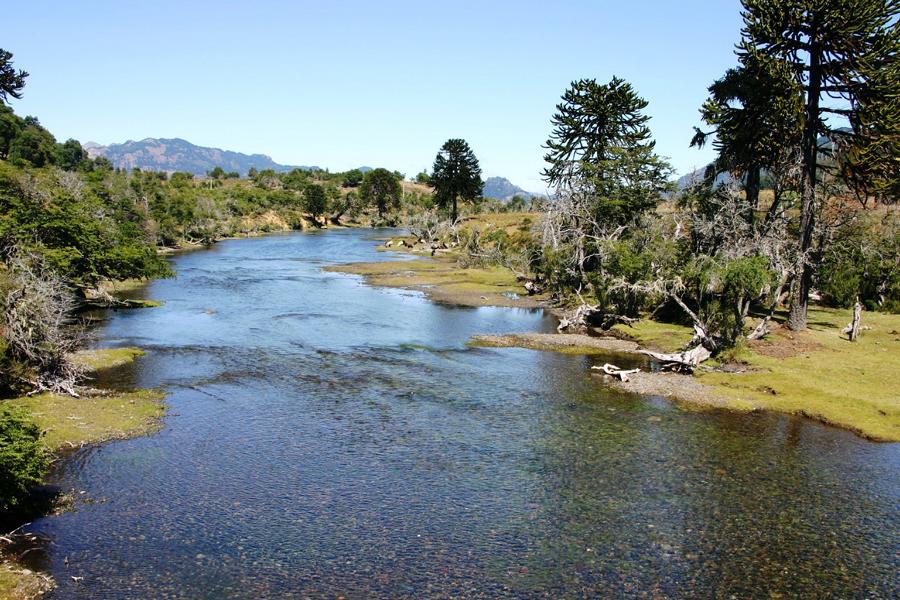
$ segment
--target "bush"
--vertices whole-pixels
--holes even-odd
[[[48,458],[41,444],[41,432],[24,410],[11,408],[0,405],[0,510],[8,510],[16,506],[27,493],[30,488],[40,482],[48,466]]]

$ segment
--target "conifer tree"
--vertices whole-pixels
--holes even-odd
[[[896,155],[889,155],[896,147],[900,116],[898,112],[898,50],[900,46],[900,0],[742,0],[744,25],[742,33],[745,47],[765,57],[785,62],[803,92],[804,118],[800,150],[802,166],[799,241],[801,261],[797,268],[798,276],[793,287],[788,326],[799,332],[807,327],[807,308],[815,267],[814,229],[820,204],[816,188],[820,172],[820,159],[829,153],[820,143],[826,139],[846,157],[845,166],[891,188],[891,165],[896,176]],[[849,130],[840,130],[841,124],[849,124]]]
[[[21,97],[21,92],[25,85],[25,79],[29,74],[23,70],[16,71],[13,65],[12,58],[12,54],[4,49],[0,48],[0,104],[8,102],[8,96],[19,100]]]
[[[480,165],[474,153],[465,140],[461,139],[450,139],[442,147],[435,159],[430,185],[434,188],[434,194],[437,204],[443,208],[451,208],[451,218],[454,222],[458,215],[458,198],[472,203],[481,196],[483,188]]]
[[[549,165],[542,174],[547,182],[558,189],[588,188],[594,199],[594,219],[614,225],[623,225],[659,202],[661,193],[666,190],[671,167],[654,153],[655,145],[647,124],[650,118],[642,112],[649,103],[636,93],[630,84],[615,76],[608,84],[600,84],[592,79],[575,80],[565,92],[552,120],[553,129],[545,147],[549,150],[544,159]]]

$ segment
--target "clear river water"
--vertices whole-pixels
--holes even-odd
[[[324,265],[355,261],[400,260],[404,257],[376,251],[372,230],[342,230],[229,241],[172,259],[178,278],[151,283],[144,295],[165,302],[161,308],[110,312],[96,331],[99,346],[141,346],[148,355],[107,377],[105,383],[122,387],[164,387],[170,413],[158,434],[81,450],[54,471],[53,484],[84,492],[74,511],[38,520],[28,528],[48,540],[40,562],[60,583],[50,598],[356,598],[809,597],[896,597],[900,583],[900,444],[876,444],[813,422],[774,415],[691,411],[659,398],[623,394],[605,387],[588,369],[610,357],[579,357],[516,349],[485,349],[466,346],[471,335],[554,330],[555,320],[539,311],[499,308],[463,308],[434,304],[416,292],[369,287],[359,277],[322,271]]]

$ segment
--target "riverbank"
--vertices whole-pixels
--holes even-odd
[[[465,268],[459,267],[454,256],[441,256],[422,260],[355,263],[324,268],[327,271],[361,275],[369,285],[398,288],[421,291],[432,301],[471,307],[492,306],[530,308],[540,308],[542,297],[529,296],[523,284],[518,281],[512,272],[501,267]]]
[[[165,393],[159,390],[118,391],[84,388],[78,398],[56,394],[44,393],[3,401],[7,407],[25,409],[43,433],[42,443],[46,451],[56,460],[81,447],[151,434],[160,428],[166,409],[164,401]],[[53,580],[46,575],[27,568],[17,562],[18,556],[5,554],[0,546],[0,599],[18,600],[35,598],[54,588]],[[123,366],[134,361],[145,353],[136,348],[81,350],[72,358],[85,370],[88,378],[103,371]],[[50,512],[63,510],[72,503],[72,495],[64,493],[49,503]]]
[[[606,384],[636,394],[662,396],[697,409],[722,408],[742,412],[765,410],[808,418],[855,432],[868,440],[891,442],[900,441],[900,400],[894,383],[900,368],[900,315],[866,312],[863,318],[864,331],[858,342],[850,342],[839,332],[851,318],[850,310],[811,307],[809,330],[798,335],[780,326],[763,340],[753,341],[731,351],[689,376],[644,371],[631,377],[629,383],[603,375]],[[516,306],[548,309],[545,296],[528,296],[523,285],[510,270],[500,267],[460,268],[456,250],[449,249],[432,258],[397,262],[360,263],[331,267],[327,270],[363,275],[371,285],[420,290],[434,301],[467,306]],[[496,347],[516,347],[583,355],[638,352],[642,348],[666,352],[678,351],[693,337],[690,327],[644,319],[632,325],[615,325],[612,331],[594,336],[563,334],[520,334],[504,336],[475,336],[473,345]],[[425,245],[393,241],[382,249],[420,255],[429,251]],[[487,215],[480,218],[494,228],[517,227],[505,214],[503,223],[493,225]],[[776,323],[784,320],[785,315],[776,315]]]
[[[723,408],[743,412],[765,410],[803,417],[846,429],[873,441],[900,442],[900,397],[897,393],[896,375],[900,370],[900,315],[867,312],[863,314],[864,332],[855,343],[839,333],[852,316],[849,310],[811,307],[809,330],[798,334],[779,326],[765,339],[751,342],[700,368],[693,377],[669,373],[643,372],[631,375],[628,383],[604,375],[605,383],[622,390],[640,394],[661,396],[699,408]],[[678,350],[691,337],[686,327],[642,320],[632,327],[617,325],[614,329],[617,339],[567,334],[480,336],[473,338],[473,344],[498,347],[512,346],[540,350],[589,355],[612,350],[629,353],[645,348],[669,352]],[[621,347],[621,337],[627,337],[633,346]]]

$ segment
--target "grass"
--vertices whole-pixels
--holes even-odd
[[[900,441],[900,389],[897,384],[900,371],[900,315],[864,312],[862,323],[872,329],[863,331],[857,342],[850,342],[838,332],[851,320],[851,311],[814,308],[809,311],[809,330],[798,335],[781,328],[762,342],[750,344],[741,356],[750,369],[743,373],[710,372],[699,375],[700,382],[714,387],[725,396],[740,401],[749,401],[760,407],[785,413],[805,416],[852,430],[867,438],[884,441]]]
[[[676,352],[692,339],[694,333],[692,328],[676,324],[662,323],[646,319],[642,319],[633,325],[617,324],[612,328],[616,335],[636,341],[645,348],[662,352]]]
[[[84,369],[89,372],[95,372],[125,365],[133,362],[139,357],[143,356],[145,352],[138,348],[126,347],[124,348],[104,349],[84,350],[74,353],[72,357],[75,363]]]
[[[43,433],[42,443],[49,452],[58,455],[72,449],[117,439],[124,439],[150,434],[158,429],[165,414],[164,393],[160,390],[138,390],[134,391],[94,391],[79,398],[47,393],[3,401],[8,406],[26,409]],[[0,599],[27,599],[37,597],[53,587],[52,579],[45,575],[28,570],[12,563],[0,560]],[[75,360],[89,371],[97,371],[127,364],[145,353],[137,347],[83,351],[76,353]]]
[[[148,434],[158,429],[161,418],[165,415],[164,392],[157,390],[139,390],[128,392],[108,392],[79,398],[47,393],[5,401],[9,406],[26,408],[31,414],[33,419],[44,432],[43,443],[53,453],[86,445],[117,439],[123,439]]]
[[[747,343],[726,353],[710,364],[716,366],[727,362],[738,363],[743,372],[699,371],[697,380],[725,399],[729,407],[738,410],[763,409],[807,417],[851,430],[866,438],[881,441],[900,441],[900,389],[897,384],[900,367],[900,315],[864,312],[861,323],[867,328],[856,342],[850,342],[839,332],[851,319],[851,311],[813,306],[809,312],[809,330],[798,334],[780,326],[764,340]],[[617,329],[644,346],[666,351],[675,351],[691,338],[687,327],[642,320],[632,328],[616,325]]]
[[[27,569],[20,568],[4,563],[0,563],[0,599],[7,600],[25,600],[38,597],[53,587],[52,580],[45,575],[39,574]]]
[[[481,347],[493,347],[497,348],[514,347],[576,355],[590,355],[607,354],[619,352],[626,353],[633,353],[638,348],[636,343],[610,337],[594,337],[577,334],[555,334],[527,333],[525,334],[488,335],[474,336],[470,342],[470,346]]]
[[[327,270],[362,275],[371,285],[421,290],[436,301],[469,306],[536,306],[536,300],[527,297],[524,288],[509,270],[501,267],[471,268],[460,268],[452,258],[443,258],[397,262],[357,263],[326,268]]]

